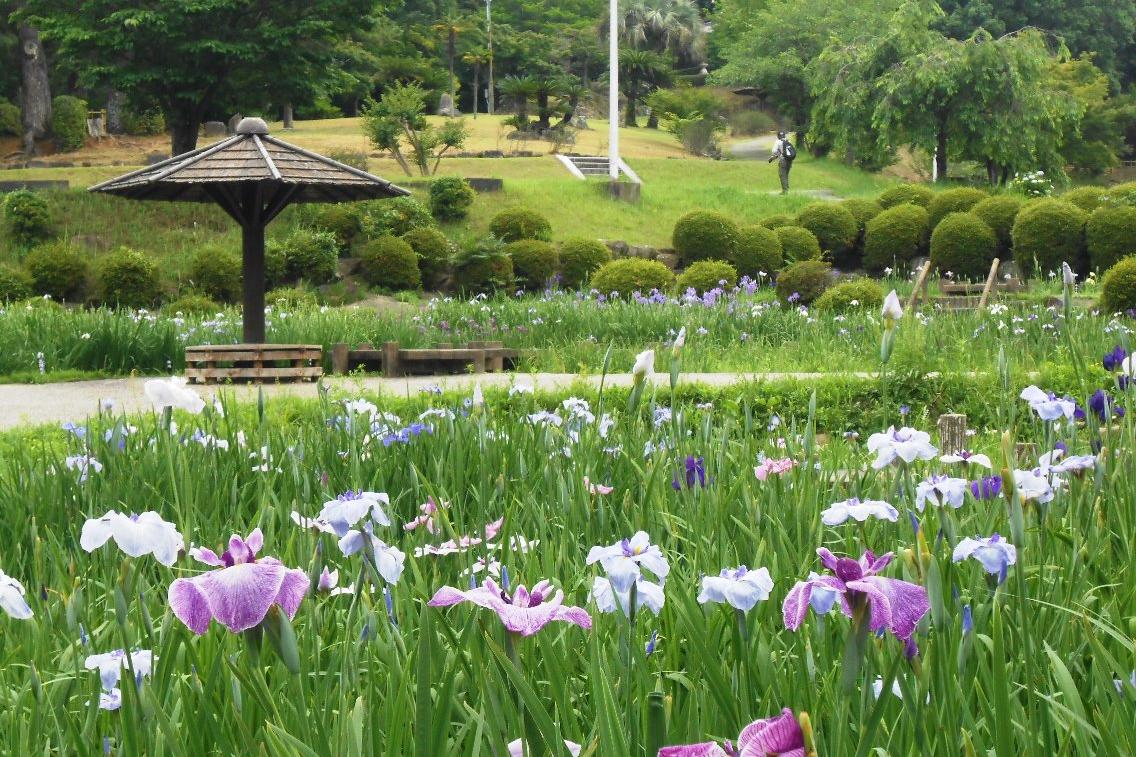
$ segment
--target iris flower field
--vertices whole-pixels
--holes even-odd
[[[128,418],[108,407],[55,429],[3,439],[0,463],[0,735],[11,754],[596,755],[1114,755],[1136,754],[1136,505],[1134,362],[1121,321],[1040,310],[1043,331],[1022,315],[1021,334],[981,338],[992,356],[955,367],[987,376],[979,401],[990,409],[960,445],[945,447],[932,416],[913,412],[886,377],[924,328],[890,297],[882,312],[856,320],[881,384],[859,427],[817,431],[825,399],[814,393],[775,415],[755,403],[718,401],[655,389],[647,377],[656,370],[680,390],[696,330],[654,334],[658,353],[601,351],[593,371],[633,371],[635,386],[565,396],[506,389],[397,399],[324,394],[318,404],[286,415],[202,396],[176,379],[153,379],[146,387],[156,412]],[[1033,352],[1064,371],[1060,390],[1010,367]]]

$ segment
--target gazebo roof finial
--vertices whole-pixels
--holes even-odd
[[[250,134],[267,135],[269,131],[267,124],[263,119],[254,117],[244,117],[238,124],[234,133],[241,134]]]

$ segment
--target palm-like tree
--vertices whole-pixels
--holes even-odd
[[[478,111],[481,67],[489,62],[489,54],[487,50],[479,47],[466,52],[462,57],[463,62],[473,67],[472,97],[473,117],[476,119]]]
[[[626,98],[625,127],[638,127],[636,112],[638,102],[653,90],[670,83],[672,79],[672,69],[670,60],[658,53],[648,50],[626,49],[620,52],[619,69],[619,79],[620,89]]]
[[[510,75],[502,79],[498,87],[503,95],[513,102],[517,117],[519,122],[527,122],[528,114],[528,100],[536,94],[537,86],[535,79],[531,77]]]
[[[705,42],[705,26],[697,5],[691,0],[623,0],[620,21],[620,35],[632,47],[651,50],[660,53],[669,53],[683,59],[694,60],[702,56]]]
[[[449,79],[449,92],[454,109],[456,110],[456,93],[457,81],[455,75],[455,60],[457,53],[457,38],[466,28],[462,19],[451,11],[447,16],[434,25],[433,30],[445,39]]]

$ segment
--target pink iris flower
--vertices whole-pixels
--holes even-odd
[[[767,458],[754,468],[754,472],[758,481],[766,481],[771,474],[780,476],[792,470],[797,462],[790,458],[777,459]]]
[[[805,757],[804,736],[797,719],[789,708],[785,708],[779,716],[757,720],[745,727],[739,736],[736,747],[728,739],[723,746],[713,742],[664,747],[658,753],[658,757],[765,757],[769,755],[783,755],[789,757]]]
[[[447,607],[467,601],[496,613],[508,631],[528,637],[535,634],[553,621],[570,622],[586,630],[592,628],[591,616],[583,608],[563,605],[564,595],[562,590],[555,589],[547,579],[541,581],[528,590],[522,585],[511,595],[500,587],[488,577],[482,585],[466,591],[462,591],[450,586],[442,586],[427,604],[432,607]]]

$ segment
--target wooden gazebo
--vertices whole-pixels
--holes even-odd
[[[265,340],[265,293],[264,252],[265,227],[287,206],[295,203],[355,201],[408,195],[408,191],[376,176],[271,137],[265,122],[258,118],[244,118],[233,136],[204,148],[189,152],[91,187],[90,191],[112,194],[131,199],[216,203],[243,228],[243,345],[235,346],[252,349],[262,347]]]

